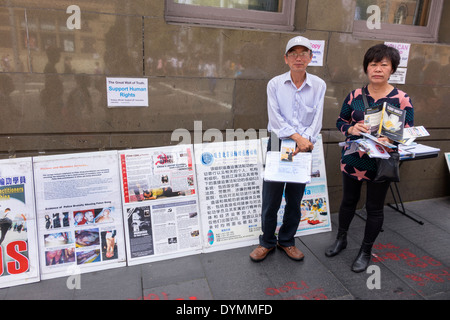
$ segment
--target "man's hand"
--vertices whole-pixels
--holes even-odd
[[[296,133],[289,137],[296,142],[296,149],[294,153],[293,152],[293,156],[297,155],[300,152],[310,152],[314,149],[314,145],[307,139],[301,136],[300,134]]]

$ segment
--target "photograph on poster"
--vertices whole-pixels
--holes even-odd
[[[194,182],[194,178],[191,160],[191,155],[189,150],[173,150],[167,149],[162,152],[159,148],[149,151],[149,154],[137,154],[121,155],[122,167],[122,174],[126,174],[127,181],[124,185],[126,197],[124,199],[126,203],[136,202],[166,198],[184,196],[195,194]]]
[[[68,155],[49,156],[34,158],[35,183],[36,187],[36,204],[41,265],[41,278],[48,279],[67,275],[67,268],[74,266],[80,267],[80,272],[89,272],[118,267],[126,265],[126,261],[122,214],[118,155],[116,151],[102,152]]]
[[[131,207],[127,209],[127,215],[128,217],[127,222],[128,232],[129,236],[128,237],[131,257],[133,258],[145,256],[150,256],[154,254],[154,250],[152,234],[152,227],[150,211],[150,206],[143,206],[141,207]]]
[[[34,198],[34,191],[32,169],[32,162],[31,158],[24,158],[20,159],[8,159],[0,161],[0,278],[0,288],[17,285],[40,281],[39,269]]]

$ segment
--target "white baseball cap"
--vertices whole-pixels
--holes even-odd
[[[301,36],[297,36],[289,40],[288,45],[287,43],[285,54],[287,54],[290,49],[296,46],[303,46],[312,51],[312,46],[310,40],[306,38]]]

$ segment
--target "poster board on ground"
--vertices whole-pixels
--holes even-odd
[[[301,220],[296,235],[297,236],[312,234],[331,231],[331,216],[329,202],[327,183],[325,162],[322,135],[319,135],[314,147],[312,154],[312,166],[311,183],[307,184],[304,193],[301,206]],[[285,201],[284,196],[278,215],[278,221],[277,232],[281,225],[284,212]]]
[[[125,232],[128,265],[133,265],[201,253],[201,232],[195,168],[193,161],[193,145],[180,145],[145,149],[119,151]]]
[[[449,171],[450,173],[450,153],[445,153],[445,156],[447,164]]]
[[[19,159],[10,159],[0,160],[0,288],[8,287],[40,281],[35,208],[32,158],[21,158]]]
[[[194,145],[196,166],[198,175],[199,197],[200,201],[204,251],[209,252],[246,246],[258,243],[258,238],[261,231],[261,218],[262,169],[261,144],[259,140],[243,140],[239,141],[222,142]]]
[[[36,205],[41,278],[46,279],[102,270],[117,267],[126,266],[126,262],[119,171],[119,165],[117,151],[102,152],[47,156],[33,158],[35,182]]]

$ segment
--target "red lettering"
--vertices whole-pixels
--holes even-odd
[[[0,246],[0,276],[3,275],[3,270],[4,272],[3,265],[3,252],[1,244]]]
[[[20,253],[21,252],[27,251],[27,243],[24,241],[15,241],[8,244],[6,248],[7,255],[15,261],[11,261],[7,263],[7,270],[10,275],[16,274],[20,274],[26,272],[29,268],[29,262],[28,258]]]
[[[266,288],[265,293],[270,296],[275,296],[281,293],[290,292],[288,291],[295,290],[303,290],[306,288],[310,289],[309,288],[308,285],[303,281],[301,281],[301,285],[304,287],[299,287],[297,283],[297,282],[292,281],[287,283],[281,287],[279,288]]]
[[[432,266],[442,266],[442,263],[428,256],[423,256],[425,257],[421,258],[427,262]]]
[[[149,294],[143,298],[145,299],[143,300],[160,300],[159,296],[156,294],[151,293]]]

